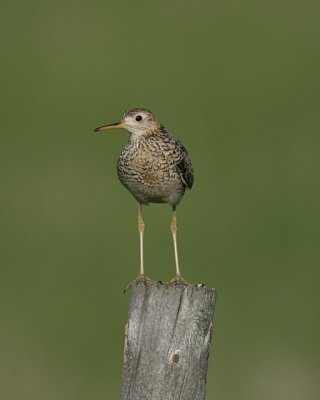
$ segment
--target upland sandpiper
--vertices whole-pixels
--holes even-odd
[[[192,188],[194,177],[191,161],[185,148],[182,143],[173,137],[150,111],[140,108],[136,108],[125,112],[119,122],[99,127],[94,130],[99,131],[122,128],[130,132],[130,137],[117,162],[117,170],[120,181],[131,193],[138,203],[138,228],[140,236],[140,272],[137,278],[128,285],[126,290],[135,282],[152,280],[145,275],[143,251],[144,223],[142,215],[142,206],[151,203],[169,203],[172,207],[172,220],[170,226],[173,238],[176,272],[176,276],[167,282],[171,284],[189,284],[182,276],[179,267],[177,244],[177,226],[176,207],[182,199],[186,189]]]

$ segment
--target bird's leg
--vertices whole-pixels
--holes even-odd
[[[148,281],[152,282],[152,280],[145,275],[144,270],[143,244],[144,232],[145,225],[143,220],[142,213],[142,205],[143,204],[139,203],[138,208],[138,228],[140,240],[140,272],[138,276],[131,282],[128,284],[124,291],[124,293],[135,283]]]
[[[172,233],[174,249],[175,260],[176,270],[176,276],[167,283],[172,284],[178,284],[189,285],[189,284],[182,276],[180,271],[178,258],[177,241],[177,225],[176,208],[174,205],[173,208],[172,219],[170,227]]]
[[[142,205],[143,204],[139,203],[138,208],[138,228],[140,240],[140,276],[144,276],[144,255],[143,246],[144,230],[145,226],[142,215]]]

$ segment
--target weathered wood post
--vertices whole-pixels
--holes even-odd
[[[205,400],[207,369],[210,345],[212,334],[212,325],[216,295],[215,289],[193,286],[170,286],[153,283],[139,283],[133,285],[131,295],[128,320],[125,330],[124,362],[121,393],[121,400]]]

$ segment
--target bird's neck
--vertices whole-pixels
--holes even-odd
[[[154,137],[155,139],[170,136],[170,133],[166,130],[164,126],[161,125],[160,128],[150,129],[138,134],[132,133],[131,133],[130,137],[130,141],[133,142],[142,142],[152,140]]]

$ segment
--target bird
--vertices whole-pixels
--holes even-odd
[[[181,201],[186,190],[192,188],[194,180],[193,166],[187,151],[183,144],[178,140],[165,128],[151,111],[143,108],[134,108],[124,112],[118,122],[97,127],[94,131],[99,132],[112,129],[123,129],[129,132],[130,136],[117,161],[117,172],[119,180],[132,195],[138,203],[138,227],[140,242],[140,273],[126,288],[124,292],[130,288],[134,283],[152,281],[145,273],[144,264],[144,232],[145,226],[142,214],[142,206],[151,203],[168,203],[172,208],[172,217],[170,227],[172,235],[175,261],[175,277],[164,283],[180,285],[190,285],[182,276],[179,264],[177,242],[177,219],[176,208]]]

